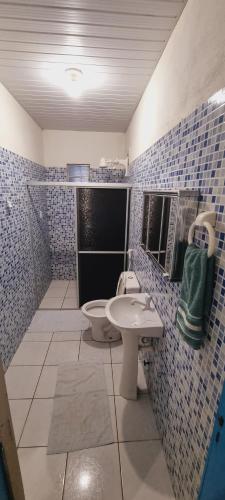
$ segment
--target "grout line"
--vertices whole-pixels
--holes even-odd
[[[63,308],[63,306],[66,296],[69,285],[69,281],[67,287],[68,288],[66,288],[64,296],[62,302],[61,306],[62,307],[58,308],[62,310]]]
[[[119,438],[118,425],[117,418],[116,403],[116,397],[114,393],[113,397],[114,401],[114,409],[115,415],[116,425],[117,439],[117,443],[119,443]]]
[[[159,438],[148,438],[150,439],[135,440],[135,439],[123,441],[115,441],[109,444],[112,445],[116,445],[134,443],[154,443],[159,442],[162,446],[162,440]],[[20,445],[18,443],[17,448],[29,448],[27,449],[33,448],[37,448],[41,447],[44,448],[48,448],[48,445],[39,444],[33,445],[24,445],[26,446]],[[75,451],[67,452],[63,452],[66,453],[76,453],[82,450],[73,450]],[[52,398],[36,398],[39,399],[54,399]],[[94,449],[92,448],[86,448],[83,450]],[[104,444],[106,445],[101,445],[104,446],[108,446],[108,444]]]
[[[60,309],[63,310],[71,310],[71,308],[66,309],[64,308],[63,307],[65,301],[67,297],[67,293],[69,288],[69,284],[73,281],[75,282],[75,280],[69,280],[68,283],[65,293],[62,304]],[[76,309],[80,309],[77,306],[77,300],[78,299],[74,300],[74,308],[72,308],[72,310]]]
[[[25,399],[30,400],[30,402],[26,418],[23,426],[22,427],[21,431],[18,437],[18,443],[16,445],[17,450],[19,446],[19,445],[24,429],[28,416],[30,412],[30,410],[33,400],[32,398],[27,398]],[[15,432],[14,427],[13,429],[15,440],[16,442]],[[12,415],[11,414],[11,419],[12,419]],[[17,400],[15,401],[20,401],[18,400]],[[8,401],[10,401],[9,399]],[[11,413],[11,409],[10,412]]]
[[[35,398],[34,397],[38,385],[43,371],[44,365],[49,349],[51,342],[49,342],[48,349],[47,349],[43,364],[41,369],[40,374],[37,381],[33,394],[33,398],[27,398],[32,400],[31,401],[29,409],[23,426],[20,436],[18,440],[18,443],[17,448],[21,447],[20,446],[20,442],[22,438],[22,436],[24,432],[25,426],[26,424],[30,413],[31,407]],[[38,365],[34,365],[32,366],[36,366]],[[23,365],[26,366],[28,365]],[[28,366],[30,366],[29,364]]]
[[[69,454],[67,451],[66,461],[65,468],[65,472],[64,481],[62,495],[62,500],[64,499],[65,490],[66,478],[67,470],[68,462]]]
[[[53,334],[56,333],[65,333],[63,332],[70,333],[77,333],[87,331],[85,330],[80,329],[74,330],[67,330],[63,329],[65,330],[55,330],[54,329]]]
[[[49,345],[47,350],[46,353],[40,374],[37,381],[33,394],[33,397],[31,398],[31,402],[28,413],[23,426],[18,442],[17,448],[21,447],[20,446],[20,442],[22,438],[23,433],[28,419],[30,413],[31,407],[35,398],[34,398],[37,388],[38,385],[43,371],[45,361],[50,347],[51,342],[49,342]]]
[[[58,311],[62,310],[61,308],[51,307],[48,306],[47,308],[40,308],[36,311]]]
[[[14,365],[10,365],[10,368],[19,367],[25,367],[23,366],[32,367],[41,367],[44,365],[42,364],[18,364],[20,365],[16,364],[12,364]],[[51,343],[50,341],[49,344]],[[47,350],[48,352],[48,349]]]
[[[33,397],[19,398],[10,398],[9,401],[24,401],[28,400],[32,401],[33,399],[37,400],[35,399],[52,399],[53,397],[54,396],[49,396],[45,397],[41,396],[42,397],[35,397],[31,398]],[[45,368],[45,366],[42,367]]]
[[[117,443],[119,443],[119,438],[118,427],[117,418],[116,405],[115,392],[115,388],[113,375],[112,362],[111,347],[111,343],[110,345],[110,350],[111,366],[112,379],[113,385],[113,397],[114,405],[115,419],[116,427],[117,439]]]
[[[79,363],[80,358],[81,344],[82,332],[80,336],[80,342],[79,340],[80,344],[79,342],[78,356],[77,360]]]
[[[122,476],[122,467],[121,463],[120,448],[119,444],[120,444],[119,442],[117,443],[118,453],[119,466],[120,472],[120,479],[121,487],[122,499],[124,499],[123,483]]]
[[[26,449],[41,448],[47,448],[47,446],[45,445],[35,445],[31,446],[18,446],[17,449]]]
[[[46,342],[44,343],[48,342],[51,342],[51,339],[47,340],[29,340],[23,339],[21,343],[22,345],[22,342],[34,343],[34,344],[38,342]]]

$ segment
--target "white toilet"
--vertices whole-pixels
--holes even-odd
[[[82,312],[90,322],[92,327],[92,336],[93,340],[97,341],[106,342],[115,341],[121,338],[121,333],[111,325],[106,316],[105,309],[108,300],[96,300],[85,303],[82,307]],[[134,272],[126,271],[122,272],[118,281],[116,295],[139,293],[140,291],[140,286],[136,276]]]

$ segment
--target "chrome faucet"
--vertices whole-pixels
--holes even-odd
[[[154,308],[150,306],[152,299],[151,295],[150,295],[146,293],[145,296],[145,304],[141,301],[137,299],[132,299],[131,301],[131,305],[139,304],[143,306],[143,310],[150,310]]]

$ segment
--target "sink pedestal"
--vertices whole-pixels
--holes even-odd
[[[121,332],[123,343],[123,360],[122,373],[120,385],[120,395],[126,399],[137,400],[138,357],[138,345],[140,337],[161,337],[163,333],[163,325],[154,305],[149,306],[149,296],[143,293],[138,294],[131,294],[119,295],[114,297],[108,301],[105,307],[106,316],[112,325]]]
[[[123,350],[123,359],[122,372],[120,384],[120,395],[126,399],[137,400],[137,388],[138,366],[138,335],[132,335],[128,332],[122,330]]]

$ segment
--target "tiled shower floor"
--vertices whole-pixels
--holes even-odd
[[[127,401],[119,396],[119,384],[122,362],[122,343],[118,342],[110,344],[92,342],[88,329],[88,323],[80,311],[60,311],[37,311],[30,327],[16,353],[6,374],[6,381],[24,486],[27,500],[170,500],[174,498],[164,456],[155,423],[150,399],[146,392],[146,386],[141,364],[139,368],[139,382],[140,392],[138,401]],[[67,454],[46,455],[49,429],[58,364],[68,361],[91,361],[104,363],[114,437],[114,444]]]
[[[49,310],[54,309],[58,310],[63,309],[77,309],[78,307],[76,281],[72,280],[68,281],[69,280],[52,280],[48,289],[38,309],[45,309]]]

